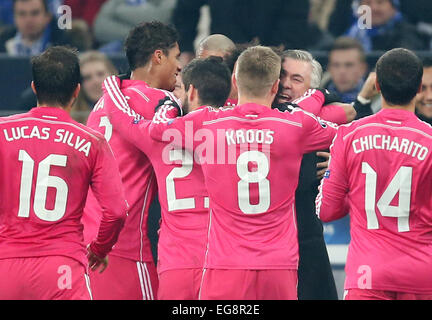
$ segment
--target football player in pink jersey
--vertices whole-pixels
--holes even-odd
[[[32,87],[37,96],[38,106],[26,113],[0,119],[1,188],[2,196],[0,215],[0,300],[12,300],[91,299],[87,270],[88,266],[95,271],[101,266],[101,272],[107,265],[106,256],[116,241],[126,216],[127,206],[124,196],[119,171],[110,147],[102,135],[74,121],[70,116],[72,105],[80,90],[80,67],[76,53],[64,47],[52,47],[32,60],[33,81]],[[101,207],[101,221],[98,234],[87,248],[84,242],[81,219],[90,185]]]
[[[150,121],[138,121],[133,113],[134,105],[137,101],[123,99],[121,90],[126,91],[129,85],[123,81],[120,89],[117,85],[117,79],[113,78],[105,80],[105,88],[115,100],[105,99],[105,106],[111,122],[118,133],[122,135],[146,154],[150,160],[155,171],[159,189],[159,198],[162,220],[159,233],[157,270],[159,278],[158,300],[197,300],[200,286],[206,248],[209,218],[208,203],[208,195],[204,184],[204,180],[200,164],[194,161],[193,154],[180,148],[173,147],[167,142],[156,141],[151,138],[148,132]],[[205,59],[195,59],[182,70],[182,78],[187,91],[187,100],[184,104],[185,111],[193,111],[208,105],[218,107],[223,106],[229,94],[231,86],[231,75],[229,70],[218,56]]]
[[[147,156],[138,148],[117,132],[109,120],[104,104],[108,93],[106,93],[95,106],[89,117],[87,125],[104,134],[112,148],[119,167],[127,200],[130,207],[129,214],[117,243],[110,255],[110,266],[103,274],[91,273],[92,287],[95,299],[138,300],[154,300],[157,296],[158,279],[147,232],[147,221],[149,209],[157,190],[157,186],[153,169]],[[136,112],[148,119],[152,119],[156,104],[167,94],[171,94],[157,89],[174,91],[176,82],[176,78],[180,70],[178,58],[180,54],[177,41],[177,34],[174,28],[158,22],[140,24],[130,32],[125,45],[126,53],[132,73],[124,93],[127,99],[133,102]],[[94,231],[98,224],[100,209],[96,199],[90,195],[85,210],[85,225],[89,232],[89,237],[94,236]]]
[[[350,300],[376,299],[383,300],[432,299],[432,279],[431,275],[432,257],[432,160],[431,156],[432,134],[432,127],[415,116],[415,96],[421,89],[423,70],[421,60],[412,52],[405,49],[395,49],[386,53],[379,59],[376,69],[377,77],[376,86],[382,95],[382,110],[376,114],[354,122],[350,125],[340,127],[331,149],[330,165],[325,177],[322,181],[321,190],[316,200],[317,213],[323,221],[331,221],[344,217],[349,210],[351,222],[351,240],[346,264],[345,299]]]
[[[172,143],[194,151],[201,164],[210,201],[210,217],[207,247],[200,295],[200,299],[297,299],[298,240],[295,220],[294,193],[297,185],[301,158],[304,153],[328,147],[337,131],[333,126],[298,108],[286,112],[270,109],[278,90],[281,60],[274,51],[266,47],[257,46],[248,49],[242,53],[238,60],[234,83],[239,89],[239,106],[228,109],[203,108],[180,118],[175,118],[178,108],[168,101],[158,110],[150,126],[150,135],[159,142],[173,135]]]

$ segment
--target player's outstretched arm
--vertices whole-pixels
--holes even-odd
[[[105,139],[102,137],[98,140],[99,145],[94,145],[97,149],[93,165],[93,173],[90,181],[92,190],[101,207],[102,213],[101,221],[97,237],[89,246],[90,250],[101,262],[111,250],[113,246],[117,241],[120,232],[123,227],[127,214],[128,206],[124,194],[121,178],[118,167],[111,149]],[[88,256],[93,258],[93,255]]]
[[[319,88],[317,89],[310,89],[301,97],[293,101],[293,103],[299,106],[303,110],[313,114],[324,120],[335,123],[339,125],[348,123],[355,119],[356,113],[354,107],[348,104],[342,104],[338,102],[338,97],[330,93],[328,90]]]
[[[120,79],[114,75],[106,79],[103,84],[104,96],[104,107],[115,131],[119,133],[123,138],[134,145],[145,153],[148,151],[149,145],[148,141],[149,137],[148,131],[151,121],[145,119],[134,111],[125,97],[120,87]],[[143,98],[143,103],[147,103]]]
[[[303,139],[301,140],[303,144],[303,153],[307,153],[315,151],[327,150],[331,144],[337,132],[338,128],[336,124],[323,120],[307,112],[301,110],[298,109],[294,109],[293,113],[300,112],[302,116]]]
[[[166,100],[160,102],[160,103],[154,117],[149,130],[151,138],[157,141],[170,141],[173,145],[193,151],[194,147],[194,137],[196,132],[201,129],[204,121],[208,118],[209,110],[206,108],[194,111],[182,117],[178,117],[179,112],[179,108],[175,101],[170,100]]]
[[[351,122],[357,117],[357,113],[353,105],[349,104],[337,103],[332,103],[334,104],[327,105],[322,108],[318,116],[322,119],[328,121],[332,122],[339,125],[346,124]]]
[[[325,173],[319,188],[319,193],[316,199],[316,213],[321,220],[325,222],[336,220],[341,218],[348,213],[347,196],[349,190],[347,172],[345,165],[346,161],[344,156],[342,135],[338,134],[335,138],[330,150],[331,154],[329,162],[329,167]]]
[[[303,96],[293,101],[292,103],[299,106],[302,110],[306,111],[315,115],[316,116],[318,116],[325,102],[325,96],[322,90],[314,89],[308,89]]]

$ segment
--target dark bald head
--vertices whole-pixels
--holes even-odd
[[[200,42],[199,47],[196,54],[198,58],[205,58],[211,56],[216,56],[223,57],[232,50],[234,50],[236,47],[233,41],[224,35],[220,34],[214,34],[207,37]]]

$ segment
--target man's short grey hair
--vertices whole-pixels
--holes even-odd
[[[310,63],[312,67],[311,82],[311,88],[319,88],[321,83],[323,73],[323,69],[321,65],[317,60],[313,58],[312,54],[306,51],[302,50],[287,50],[283,52],[281,57],[283,62],[286,58],[290,58],[294,60],[300,61],[304,61]]]
[[[216,52],[220,54],[220,56],[224,56],[231,51],[236,49],[236,45],[231,39],[226,36],[222,34],[212,34],[202,40],[199,44],[196,54],[197,57],[201,57],[202,51],[205,50],[212,51]]]

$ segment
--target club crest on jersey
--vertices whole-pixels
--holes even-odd
[[[331,178],[330,177],[330,170],[326,170],[325,175],[324,173],[324,178],[327,179]]]
[[[323,128],[327,128],[327,125],[324,121],[320,120],[319,122],[320,124]]]

